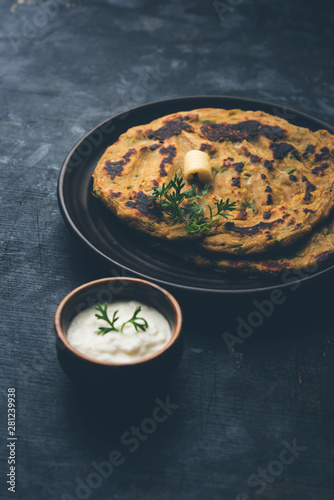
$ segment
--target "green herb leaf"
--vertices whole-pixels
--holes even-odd
[[[103,307],[99,302],[95,308],[95,309],[102,314],[95,314],[96,318],[106,321],[111,327],[99,327],[99,330],[95,333],[99,335],[104,335],[112,331],[123,332],[124,326],[128,323],[132,323],[138,333],[139,330],[144,331],[148,328],[148,324],[146,320],[142,317],[138,317],[138,315],[141,310],[141,306],[137,307],[131,319],[123,323],[121,329],[116,328],[115,324],[119,318],[118,319],[117,315],[119,311],[117,310],[114,312],[112,321],[108,318],[107,309],[108,304],[106,302]]]
[[[286,168],[288,169],[284,169],[282,170],[288,174],[291,174],[295,172],[296,170],[296,168]]]
[[[149,325],[148,325],[147,321],[143,318],[138,316],[141,310],[141,306],[138,306],[135,311],[131,319],[126,322],[124,322],[121,328],[121,332],[123,332],[123,329],[126,324],[131,323],[135,328],[137,332],[140,330],[145,332]]]
[[[243,244],[239,244],[241,245],[236,245],[233,250],[233,253],[239,253],[239,252],[243,246]]]
[[[253,210],[254,213],[255,209],[255,202],[254,200],[252,201],[243,201],[241,205],[243,209],[245,209],[249,208]]]
[[[105,321],[111,326],[109,327],[99,327],[99,330],[95,333],[99,335],[104,335],[109,332],[112,331],[119,331],[115,326],[116,321],[120,318],[117,317],[118,310],[114,311],[112,322],[109,318],[107,312],[107,303],[104,304],[104,308],[99,302],[94,308],[102,314],[98,315],[100,314],[95,314],[96,317]]]
[[[236,203],[222,200],[215,202],[216,210],[214,214],[211,207],[205,200],[204,196],[209,193],[210,185],[205,185],[199,194],[197,192],[196,185],[192,185],[190,189],[182,191],[185,185],[182,176],[175,174],[174,178],[166,185],[163,183],[161,187],[154,188],[149,199],[159,203],[161,207],[172,220],[172,225],[179,223],[184,223],[189,234],[193,235],[207,231],[217,222],[220,216],[226,218],[230,216],[227,212],[235,210]]]
[[[92,192],[92,193],[95,197],[100,198],[101,196],[101,194],[99,190],[98,189],[94,189]]]

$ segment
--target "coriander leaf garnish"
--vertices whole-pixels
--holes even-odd
[[[154,187],[152,193],[149,199],[159,203],[161,207],[172,220],[172,225],[179,223],[184,223],[186,227],[187,232],[192,235],[209,230],[218,220],[220,216],[227,218],[231,215],[226,212],[235,210],[235,202],[230,203],[228,198],[226,201],[220,200],[215,203],[216,210],[213,212],[212,207],[204,200],[204,196],[208,194],[210,186],[206,184],[199,194],[194,184],[190,189],[182,191],[185,185],[183,181],[183,177],[175,174],[174,178],[170,180],[167,185],[163,183],[161,187]]]
[[[104,308],[99,302],[94,309],[98,310],[101,314],[102,315],[96,314],[95,315],[96,317],[105,321],[111,326],[109,327],[99,327],[99,330],[95,333],[99,335],[104,335],[109,332],[112,331],[119,331],[115,326],[116,321],[120,318],[117,317],[118,310],[114,311],[112,322],[109,318],[107,312],[107,303],[104,304]]]
[[[131,319],[123,323],[121,329],[116,328],[115,324],[118,319],[117,314],[120,311],[116,310],[111,321],[108,316],[107,309],[108,304],[106,302],[103,307],[99,302],[94,308],[102,314],[95,314],[96,317],[105,321],[111,326],[109,327],[99,327],[99,330],[95,333],[99,335],[104,335],[112,331],[123,332],[123,328],[127,323],[131,323],[135,328],[136,332],[140,331],[145,331],[149,326],[146,320],[138,315],[141,310],[141,306],[137,307]]]
[[[138,306],[135,311],[131,319],[123,323],[122,327],[120,331],[122,332],[125,325],[129,323],[133,324],[137,332],[140,330],[145,332],[149,325],[148,325],[147,321],[143,318],[138,316],[141,310],[141,306]]]
[[[296,170],[296,168],[286,168],[288,169],[284,169],[282,170],[288,174],[291,174],[295,172]]]
[[[241,205],[242,205],[242,208],[247,209],[245,208],[249,208],[253,210],[254,213],[255,209],[255,202],[254,200],[252,201],[243,201]]]

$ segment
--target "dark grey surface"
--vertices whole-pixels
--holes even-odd
[[[254,300],[268,300],[270,296],[215,299],[177,294],[185,313],[185,353],[168,393],[171,402],[180,406],[132,454],[120,440],[121,434],[151,416],[160,392],[133,406],[127,401],[123,410],[105,394],[99,403],[78,393],[60,370],[55,354],[52,320],[58,302],[66,293],[86,281],[119,272],[97,262],[68,232],[57,208],[56,181],[63,159],[78,139],[103,119],[127,107],[165,97],[200,94],[224,94],[264,99],[290,106],[334,124],[332,47],[334,14],[331,2],[227,0],[223,2],[186,1],[160,2],[132,0],[53,2],[1,1],[1,156],[2,249],[1,352],[1,498],[11,498],[7,489],[6,409],[7,387],[16,387],[18,400],[17,443],[17,499],[68,499],[72,498],[113,499],[234,499],[259,498],[309,500],[326,500],[334,497],[333,461],[333,335],[332,276],[312,285],[286,290],[269,318],[231,352],[223,338],[224,331],[236,335],[238,316],[246,320],[255,309]],[[94,469],[92,463],[106,461],[112,449],[120,450],[126,459],[97,489],[76,492],[77,478],[85,482]],[[283,442],[294,443],[304,448],[291,464],[278,465]],[[265,489],[246,484],[251,475],[269,467],[277,476],[270,475]]]

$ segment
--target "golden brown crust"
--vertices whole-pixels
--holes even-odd
[[[196,264],[198,266],[222,272],[226,274],[246,274],[249,276],[278,276],[289,270],[304,270],[312,272],[322,267],[326,263],[334,262],[334,214],[332,214],[329,220],[323,223],[308,236],[290,249],[286,249],[284,253],[282,251],[274,255],[269,256],[251,257],[247,258],[243,257],[234,258],[232,257],[219,257],[215,254],[196,248],[191,248],[190,245],[180,247],[177,243],[166,245],[158,244],[168,252],[181,258],[187,262]]]
[[[156,206],[149,199],[153,187],[166,183],[176,174],[182,174],[184,153],[192,149],[204,150],[209,154],[215,182],[205,199],[211,206],[219,198],[237,202],[237,209],[228,220],[222,218],[212,232],[195,240],[197,248],[212,252],[222,262],[219,255],[254,255],[263,253],[278,247],[287,247],[309,233],[314,227],[328,216],[334,201],[334,137],[324,129],[313,133],[307,129],[294,126],[282,119],[259,111],[224,110],[208,108],[176,113],[160,118],[147,125],[131,128],[114,144],[107,149],[94,171],[94,194],[123,221],[137,229],[166,240],[186,240],[190,238],[183,224],[172,225],[168,216],[158,211]]]

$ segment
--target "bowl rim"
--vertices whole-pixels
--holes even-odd
[[[149,281],[139,278],[135,278],[123,276],[114,276],[95,280],[85,283],[74,289],[70,292],[62,299],[57,308],[54,317],[54,329],[58,340],[69,350],[76,356],[94,364],[113,367],[120,366],[129,366],[140,365],[153,359],[158,357],[170,348],[180,337],[182,325],[183,317],[181,308],[178,302],[172,294],[162,287]],[[174,312],[176,323],[169,341],[161,349],[142,359],[128,362],[114,362],[98,360],[83,353],[74,347],[69,341],[62,327],[62,315],[66,305],[82,291],[91,287],[108,282],[114,282],[121,280],[139,284],[140,283],[154,291],[159,291],[171,306]]]

